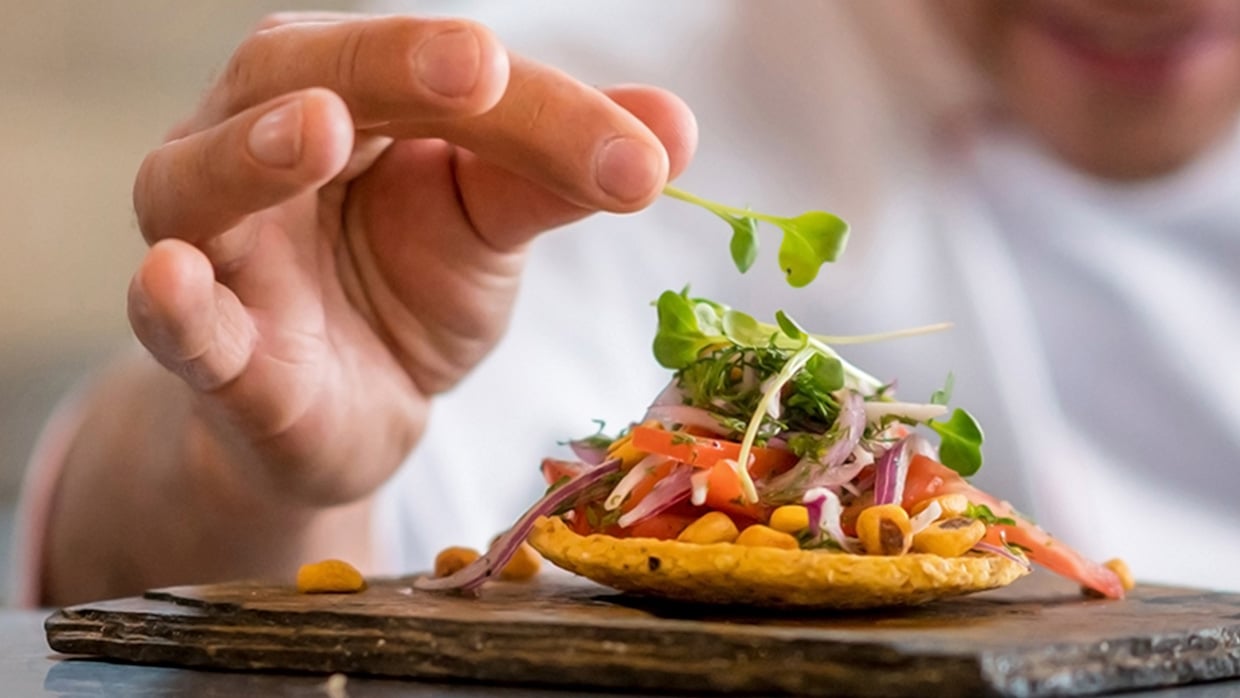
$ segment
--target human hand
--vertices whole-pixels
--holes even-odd
[[[193,412],[184,434],[187,456],[241,482],[304,504],[323,506],[357,500],[373,490],[396,468],[423,432],[431,397],[457,383],[493,346],[506,326],[528,243],[539,233],[596,211],[633,212],[651,203],[667,180],[685,168],[696,143],[696,127],[687,108],[670,93],[636,85],[597,91],[550,67],[508,53],[486,28],[460,20],[285,13],[269,18],[241,45],[197,110],[141,166],[133,191],[139,225],[151,247],[132,281],[129,294],[130,321],[140,341],[193,392]]]

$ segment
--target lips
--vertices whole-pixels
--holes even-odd
[[[1172,4],[1163,10],[1137,11],[1133,4],[1127,2],[1122,9],[1112,9],[1104,3],[1063,4],[1055,2],[1028,3],[1028,20],[1079,68],[1100,83],[1124,89],[1147,91],[1162,88],[1178,81],[1195,58],[1236,38],[1240,5],[1232,2],[1207,5]]]

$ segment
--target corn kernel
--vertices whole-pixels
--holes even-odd
[[[737,539],[739,532],[734,522],[724,513],[717,511],[712,511],[700,517],[683,530],[677,537],[676,541],[697,544],[730,543]]]
[[[541,556],[527,543],[523,542],[517,549],[512,557],[501,570],[499,574],[500,579],[510,581],[525,581],[537,575],[541,567]]]
[[[434,563],[434,577],[445,577],[455,573],[480,558],[480,553],[472,548],[455,546],[444,549],[436,557]]]
[[[942,511],[938,520],[944,520],[963,516],[967,510],[969,502],[965,495],[958,493],[952,493],[927,499],[917,503],[910,511],[910,516],[915,516],[925,510],[931,502],[938,502]]]
[[[908,515],[899,505],[889,504],[868,507],[859,514],[856,525],[858,536],[866,553],[873,555],[901,555],[908,551],[911,544],[911,527]]]
[[[1135,586],[1135,580],[1128,565],[1121,558],[1114,558],[1105,562],[1104,566],[1112,571],[1118,576],[1122,586],[1125,591],[1132,590]]]
[[[792,534],[805,530],[809,528],[809,517],[807,507],[799,505],[787,505],[779,507],[772,512],[768,525],[776,530]]]
[[[304,564],[298,570],[296,580],[297,590],[302,593],[352,593],[361,591],[366,588],[365,580],[359,571],[348,563],[337,559],[329,559],[318,562]]]
[[[986,534],[987,527],[982,521],[959,516],[937,521],[913,537],[912,548],[916,552],[933,554],[943,557],[958,557],[974,547]]]
[[[759,524],[754,524],[743,530],[735,540],[736,545],[752,547],[767,547],[792,550],[799,549],[799,544],[795,537],[788,533],[776,530],[767,526]]]

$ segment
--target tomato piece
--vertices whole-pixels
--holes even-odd
[[[941,495],[958,493],[963,494],[974,504],[986,505],[996,516],[1015,519],[1016,525],[989,525],[985,541],[995,545],[1002,545],[1005,540],[1023,547],[1031,561],[1066,578],[1071,579],[1112,599],[1123,598],[1124,591],[1121,581],[1115,573],[1101,564],[1086,558],[1074,549],[1053,538],[1038,526],[1020,516],[1010,505],[974,487],[958,474],[940,463],[919,454],[910,460],[902,505],[909,510],[923,500]]]
[[[620,508],[622,512],[627,512],[633,508],[653,489],[657,482],[667,476],[678,463],[668,460],[653,468],[649,474],[634,486]]]
[[[684,432],[670,431],[642,426],[632,428],[632,444],[637,450],[666,456],[700,468],[709,468],[722,459],[736,460],[740,453],[740,443],[721,439],[695,436]],[[762,478],[785,471],[793,466],[798,460],[796,455],[787,450],[752,446],[749,473],[756,478]]]
[[[743,495],[739,476],[729,464],[721,461],[711,466],[708,477],[707,492],[705,503],[707,507],[732,515],[756,520],[765,521],[768,513],[767,507],[746,501]]]
[[[696,519],[697,515],[668,511],[647,518],[631,526],[626,533],[627,537],[644,538],[652,538],[662,540],[673,540]]]
[[[541,471],[548,486],[550,486],[565,478],[571,479],[586,471],[578,461],[569,461],[552,458],[544,458],[541,465]]]

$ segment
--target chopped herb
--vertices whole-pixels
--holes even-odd
[[[555,491],[571,480],[571,478],[567,475],[562,475],[555,481],[548,486],[544,493],[545,496]]]
[[[975,504],[971,502],[967,505],[964,516],[982,521],[988,525],[1000,525],[1015,526],[1016,522],[1013,518],[1007,517],[998,517],[986,504]]]

